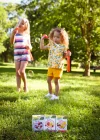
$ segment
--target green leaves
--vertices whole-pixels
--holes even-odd
[[[65,1],[67,0],[37,0],[33,1],[29,0],[26,4],[24,0],[23,1],[22,5],[12,6],[11,5],[7,6],[6,11],[7,11],[9,16],[13,14],[13,16],[9,21],[7,20],[6,24],[2,24],[5,29],[6,32],[8,27],[9,28],[14,27],[15,24],[18,19],[18,16],[21,16],[24,12],[28,18],[30,22],[31,35],[31,39],[32,45],[33,46],[32,53],[34,56],[35,60],[37,60],[40,58],[45,59],[43,58],[47,58],[47,51],[41,52],[39,46],[39,42],[41,34],[49,34],[50,30],[58,26],[58,27],[62,27],[66,29],[67,32],[68,30],[69,36],[69,47],[72,53],[72,57],[71,55],[72,60],[84,62],[84,60],[87,60],[87,58],[91,60],[91,58],[88,58],[86,50],[87,50],[87,46],[90,50],[90,54],[92,51],[96,52],[100,50],[99,42],[100,38],[100,17],[99,13],[100,9],[100,1],[98,0],[71,0]],[[15,12],[15,7],[16,9],[16,14],[14,14]],[[3,35],[5,39],[4,31]],[[1,15],[2,17],[2,13],[1,11]],[[4,16],[5,18],[5,13]]]
[[[6,50],[3,44],[4,41],[7,37],[6,28],[7,24],[6,26],[7,18],[7,13],[4,8],[4,7],[0,5],[0,46],[1,50],[0,48],[0,53],[4,52]]]

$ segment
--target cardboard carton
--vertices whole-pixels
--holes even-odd
[[[57,115],[56,118],[56,131],[66,132],[67,130],[67,117],[62,115]]]
[[[56,116],[54,115],[45,115],[45,130],[50,131],[56,131]]]
[[[44,123],[45,119],[44,121],[44,115],[32,115],[32,130],[37,131],[43,131],[44,129],[44,125],[45,121]]]
[[[62,115],[32,115],[32,130],[35,131],[44,131],[42,130],[49,131],[55,131],[66,132],[67,130],[67,117]]]

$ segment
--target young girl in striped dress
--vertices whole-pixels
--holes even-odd
[[[21,79],[22,79],[24,84],[24,88],[23,88],[25,92],[28,92],[28,88],[26,75],[25,70],[29,60],[30,61],[31,61],[31,57],[30,53],[32,52],[30,52],[32,48],[31,46],[30,39],[30,27],[29,22],[26,18],[22,18],[24,19],[21,19],[17,26],[13,29],[10,39],[11,44],[14,44],[14,58],[16,73],[16,75],[17,89],[20,93],[21,87]]]

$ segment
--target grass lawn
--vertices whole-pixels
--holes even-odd
[[[16,87],[15,70],[13,65],[3,65],[1,66],[0,67],[0,140],[100,140],[100,72],[92,73],[91,72],[91,77],[84,77],[83,78],[81,70],[80,72],[74,71],[70,73],[68,73],[64,72],[61,80],[60,81],[60,99],[56,101],[51,101],[48,99],[44,98],[45,94],[47,94],[47,84],[46,79],[47,75],[46,74],[47,70],[45,69],[41,69],[31,68],[31,69],[34,73],[32,76],[28,75],[29,67],[26,69],[27,74],[29,89],[29,93],[24,93],[23,90],[20,94],[16,91]],[[32,115],[36,115],[34,114],[66,115],[68,120],[68,131],[64,133],[56,132],[33,132],[32,129]],[[53,88],[54,90],[54,86],[53,84]]]

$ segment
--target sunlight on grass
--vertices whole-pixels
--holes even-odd
[[[47,79],[47,72],[48,71],[40,69],[40,70],[35,69],[31,69],[34,71],[34,75],[31,76],[27,75],[28,81],[29,92],[24,94],[23,90],[19,93],[16,90],[16,83],[15,72],[9,68],[9,69],[4,68],[4,73],[2,68],[1,70],[0,79],[0,135],[0,139],[3,140],[29,140],[40,140],[38,139],[45,140],[59,140],[57,139],[64,140],[99,140],[100,136],[99,129],[100,131],[100,76],[95,74],[94,76],[94,74],[90,77],[83,77],[81,72],[64,73],[61,80],[60,81],[60,91],[59,95],[60,99],[56,101],[51,101],[47,98],[44,97],[47,92],[48,87],[47,84],[46,77]],[[67,133],[54,133],[44,132],[38,133],[32,132],[32,115],[36,115],[34,114],[49,114],[62,115],[66,115],[68,120],[68,129]],[[55,87],[53,82],[53,93]],[[23,84],[22,83],[22,87],[23,89]]]
[[[29,89],[32,90],[32,89],[35,90],[39,90],[39,89],[43,90],[47,89],[47,84],[46,80],[40,80],[37,79],[33,80],[29,80],[27,81],[31,84],[29,84]]]

